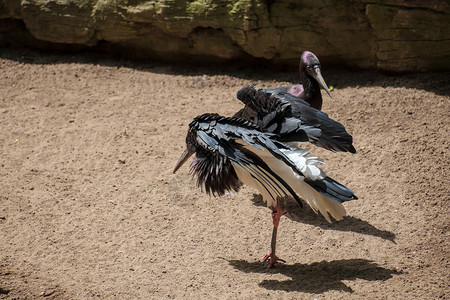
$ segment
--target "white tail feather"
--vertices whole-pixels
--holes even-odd
[[[326,174],[317,166],[323,164],[323,160],[322,160],[315,156],[307,156],[309,149],[302,149],[298,148],[295,150],[281,149],[281,152],[283,152],[300,170],[307,178],[314,181],[322,179],[326,177]],[[294,172],[294,173],[299,179],[301,176]]]
[[[258,149],[249,145],[249,149],[256,154],[278,175],[302,198],[303,198],[316,213],[319,212],[324,216],[327,221],[331,223],[330,215],[337,220],[341,220],[347,214],[343,205],[332,200],[321,194],[308,184],[304,182],[304,177],[299,174],[283,161],[273,156],[269,151]],[[297,148],[296,150],[282,150],[285,155],[296,165],[309,180],[322,180],[326,175],[317,165],[322,164],[323,161],[313,156],[305,156],[309,151]],[[266,198],[263,186],[257,187],[253,184],[252,186],[258,189],[263,195],[263,197],[269,206],[273,206],[272,199]]]
[[[256,180],[251,174],[251,173],[235,163],[232,163],[233,166],[240,181],[247,185],[256,189],[260,192],[264,200],[268,207],[276,208],[277,205],[276,200],[276,196],[282,194],[289,194],[289,192],[283,188],[282,190],[276,188],[277,193],[275,190],[270,190],[274,193],[275,198],[271,196],[267,189],[262,185],[260,181]],[[275,178],[266,172],[262,172],[267,176],[271,178],[271,180],[279,182]]]

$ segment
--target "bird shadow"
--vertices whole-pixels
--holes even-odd
[[[267,269],[264,265],[259,262],[249,262],[242,260],[227,260],[232,267],[242,272],[249,273],[258,273],[281,274],[291,278],[284,280],[265,279],[258,285],[269,290],[281,290],[291,292],[322,293],[332,290],[342,291],[352,293],[352,288],[346,285],[343,281],[361,279],[369,281],[385,281],[395,276],[403,273],[394,269],[384,268],[372,261],[364,259],[346,259],[340,260],[315,262],[310,264],[305,264],[297,263],[292,265],[278,264],[272,269]]]
[[[308,205],[304,205],[302,209],[293,199],[288,199],[286,208],[290,213],[292,215],[291,220],[301,223],[315,226],[325,230],[348,231],[377,237],[396,243],[395,240],[396,235],[389,231],[379,229],[367,222],[358,218],[350,216],[345,216],[343,220],[331,223],[328,223],[325,219],[314,212]],[[260,194],[253,194],[252,202],[256,206],[266,206],[265,202]]]

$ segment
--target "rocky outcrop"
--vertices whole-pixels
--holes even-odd
[[[316,53],[324,64],[330,65],[337,64],[360,68],[394,71],[450,70],[450,5],[447,1],[399,0],[296,1],[292,0],[76,0],[1,0],[0,5],[0,45],[19,43],[42,48],[91,48],[122,53],[139,58],[153,58],[171,60],[225,61],[243,59],[262,59],[278,64],[297,65],[300,52],[307,49]]]

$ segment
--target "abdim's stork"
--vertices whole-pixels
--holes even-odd
[[[240,118],[230,118],[222,117],[216,114],[205,114],[197,117],[190,123],[186,141],[186,149],[174,168],[174,173],[195,153],[194,161],[191,166],[191,170],[197,177],[198,185],[204,187],[207,193],[215,195],[222,195],[228,191],[238,191],[242,184],[246,184],[255,188],[262,194],[264,200],[273,211],[273,232],[270,252],[262,259],[269,262],[271,268],[279,259],[275,253],[277,228],[281,217],[284,213],[281,201],[284,197],[291,196],[301,205],[300,195],[317,214],[318,210],[331,223],[330,215],[337,220],[341,220],[346,213],[342,203],[346,201],[357,199],[352,191],[329,177],[317,166],[323,162],[316,157],[306,155],[308,151],[290,147],[275,139],[275,134],[261,132],[255,124]]]
[[[294,101],[300,99],[304,102],[305,101],[312,107],[321,111],[323,101],[320,89],[323,88],[328,94],[332,98],[329,88],[324,79],[321,73],[321,67],[320,62],[316,55],[309,51],[304,51],[301,55],[299,66],[300,84],[291,85],[268,89],[259,89],[264,92],[269,96],[281,93],[286,93],[295,97],[290,98]],[[235,114],[236,117],[242,117],[248,119],[254,112],[247,106],[246,106]]]
[[[329,88],[324,79],[321,73],[321,65],[319,60],[316,55],[309,51],[304,51],[301,56],[299,66],[300,84],[279,87],[272,89],[266,89],[265,91],[271,94],[273,93],[284,92],[288,93],[309,103],[311,107],[321,110],[323,101],[320,89],[323,88],[331,98],[332,97]]]
[[[248,85],[238,91],[237,96],[252,113],[245,116],[245,118],[258,125],[261,130],[277,134],[276,139],[283,142],[310,142],[320,147],[333,151],[337,151],[354,153],[357,151],[352,144],[354,140],[342,124],[329,118],[327,114],[317,109],[312,107],[307,102],[288,93],[280,92],[269,93],[263,89],[255,89],[254,86]]]

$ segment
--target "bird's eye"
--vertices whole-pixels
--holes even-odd
[[[310,66],[307,66],[307,68],[310,72],[311,71],[314,69]]]

